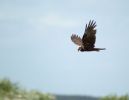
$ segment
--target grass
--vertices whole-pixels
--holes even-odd
[[[118,96],[116,95],[110,95],[102,97],[101,98],[100,100],[129,100],[129,95]]]

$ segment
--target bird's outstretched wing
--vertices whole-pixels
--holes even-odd
[[[93,48],[95,45],[96,37],[95,33],[96,35],[96,29],[95,31],[96,23],[93,19],[92,22],[90,19],[89,24],[86,24],[85,30],[84,34],[82,38],[82,42],[85,48]]]
[[[82,46],[82,40],[78,35],[72,34],[71,38],[72,42],[74,42],[76,45],[81,46]]]

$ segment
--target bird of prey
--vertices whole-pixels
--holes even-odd
[[[95,48],[96,36],[96,31],[95,26],[96,28],[96,22],[94,20],[90,20],[88,24],[86,24],[86,25],[83,37],[81,39],[78,35],[72,34],[71,38],[72,42],[73,42],[77,45],[79,46],[78,51],[82,51],[80,52],[87,51],[96,51],[105,50],[105,48]]]

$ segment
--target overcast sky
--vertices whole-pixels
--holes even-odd
[[[9,78],[15,82],[19,82],[23,86],[29,89],[37,89],[46,92],[60,94],[67,94],[90,95],[99,96],[111,94],[116,94],[120,95],[124,94],[129,93],[129,29],[129,0],[61,0],[7,0],[0,0],[0,79],[5,77]],[[97,35],[96,47],[101,47],[107,49],[105,51],[95,52],[86,52],[82,53],[77,51],[78,47],[71,42],[70,37],[73,33],[82,36],[85,28],[85,24],[89,22],[90,19],[94,19],[97,23]]]

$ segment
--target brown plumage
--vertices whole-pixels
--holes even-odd
[[[72,33],[71,39],[75,44],[79,46],[78,51],[94,51],[105,50],[105,48],[95,48],[96,36],[96,31],[95,26],[96,28],[96,23],[93,19],[91,22],[91,19],[87,25],[86,23],[85,31],[83,36],[82,39],[77,35],[73,34]]]

